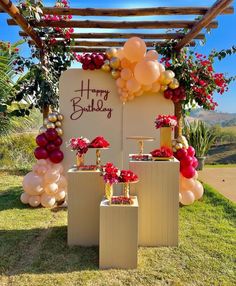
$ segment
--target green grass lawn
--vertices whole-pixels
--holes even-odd
[[[191,206],[180,208],[180,219],[179,232],[180,240],[179,247],[171,248],[167,247],[153,248],[140,247],[138,255],[139,259],[138,269],[126,271],[122,270],[109,270],[99,271],[98,266],[98,248],[68,247],[66,241],[67,212],[65,210],[55,211],[41,208],[31,209],[21,204],[19,200],[19,195],[22,190],[21,185],[22,177],[14,174],[0,173],[0,267],[1,271],[0,286],[50,286],[59,285],[63,286],[90,285],[200,285],[236,285],[236,205],[224,198],[209,186],[205,186],[205,192],[204,199]]]

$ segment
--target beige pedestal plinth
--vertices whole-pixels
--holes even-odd
[[[103,180],[99,171],[79,171],[75,169],[70,169],[68,172],[68,245],[74,245],[87,246],[98,245],[99,241],[99,206],[104,194],[104,184]]]
[[[131,186],[131,195],[138,195],[139,205],[139,230],[138,241],[141,246],[178,246],[178,219],[179,197],[179,162],[175,160],[173,161],[161,161],[139,162],[135,162],[133,161],[129,162],[129,168],[138,175],[139,179],[138,183]]]
[[[135,196],[133,205],[109,205],[107,200],[102,200],[100,207],[100,228],[99,251],[99,265],[100,269],[107,269],[111,268],[124,269],[133,269],[137,267],[137,259],[138,237],[138,202]]]

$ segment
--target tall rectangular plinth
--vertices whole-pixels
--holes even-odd
[[[131,185],[131,194],[138,196],[139,204],[139,225],[138,242],[140,246],[178,246],[178,219],[179,197],[179,161],[175,160],[173,161],[161,161],[137,162],[133,161],[129,162],[129,168],[139,176],[139,183]]]
[[[98,245],[99,241],[99,206],[104,194],[104,184],[103,180],[99,171],[79,171],[76,169],[70,169],[68,172],[68,245],[74,245],[87,246]]]
[[[134,197],[134,203],[131,205],[109,205],[107,200],[102,200],[100,207],[100,229],[99,252],[99,265],[100,269],[107,269],[111,268],[124,269],[132,269],[137,268],[137,259],[138,237],[138,204],[137,197]]]

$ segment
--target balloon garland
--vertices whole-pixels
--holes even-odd
[[[53,111],[44,122],[44,126],[40,127],[39,134],[36,138],[37,147],[34,152],[35,157],[37,161],[30,172],[23,178],[23,187],[24,191],[21,195],[20,199],[23,204],[28,204],[32,207],[37,207],[41,205],[44,207],[49,208],[55,206],[56,202],[63,202],[65,199],[67,191],[67,181],[63,173],[63,167],[61,163],[64,157],[63,152],[59,149],[62,143],[62,139],[61,137],[63,133],[62,126],[63,115]]]
[[[179,83],[175,76],[174,72],[170,70],[165,70],[165,66],[158,62],[158,53],[154,50],[147,51],[146,43],[141,39],[137,37],[132,37],[125,42],[124,47],[119,49],[113,48],[108,49],[105,54],[98,53],[86,54],[80,57],[80,61],[84,70],[88,69],[92,70],[101,68],[103,71],[111,73],[112,77],[116,80],[120,100],[124,103],[142,95],[146,92],[157,93],[161,91],[178,89]]]

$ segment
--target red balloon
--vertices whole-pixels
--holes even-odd
[[[186,167],[190,166],[191,164],[192,166],[193,158],[191,156],[187,156],[180,161],[181,166]]]
[[[47,159],[48,157],[48,153],[46,149],[42,147],[37,147],[34,151],[34,155],[36,158],[37,159]]]
[[[187,150],[189,156],[193,157],[195,154],[195,149],[191,146],[189,146]]]
[[[57,131],[53,128],[49,128],[45,133],[46,137],[49,141],[53,141],[57,139],[56,138],[58,137],[58,135]]]
[[[62,151],[58,149],[57,149],[53,151],[52,151],[49,156],[49,158],[51,161],[51,162],[55,163],[59,163],[64,159],[64,155]]]
[[[195,170],[192,166],[189,166],[186,168],[181,169],[181,172],[184,177],[189,179],[194,177],[196,171]]]
[[[176,154],[176,158],[180,160],[186,157],[187,155],[187,150],[183,148],[178,150],[177,150]]]
[[[56,146],[60,146],[62,144],[63,140],[62,141],[61,137],[58,136],[53,142]]]
[[[36,142],[38,146],[43,147],[47,145],[48,141],[45,135],[45,133],[43,133],[39,135],[36,137]]]
[[[56,149],[59,147],[54,144],[56,143],[50,142],[49,142],[46,147],[47,151],[51,152]]]
[[[198,165],[198,161],[196,157],[193,157],[193,159],[192,166],[196,169]]]

